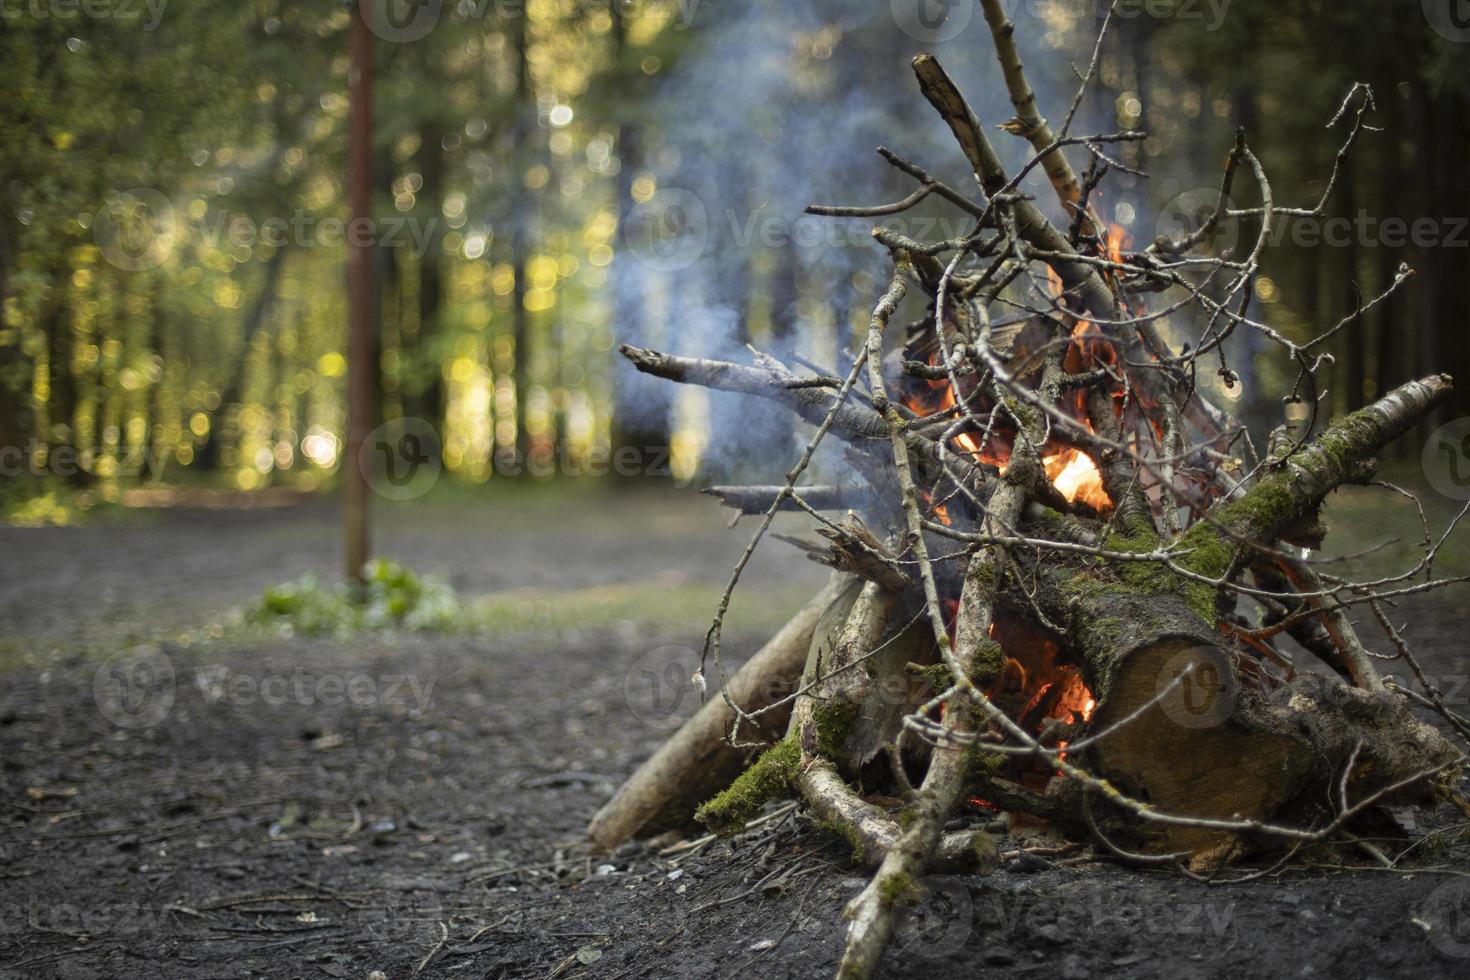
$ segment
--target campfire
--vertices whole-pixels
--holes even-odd
[[[813,214],[880,219],[936,197],[974,220],[968,237],[930,243],[875,229],[894,266],[861,346],[843,372],[800,371],[759,351],[748,365],[622,347],[636,369],[661,378],[764,398],[786,406],[815,428],[782,485],[710,488],[729,507],[760,519],[710,628],[696,684],[707,703],[602,809],[588,831],[600,846],[687,826],[693,814],[718,832],[738,831],[771,799],[795,795],[876,874],[851,904],[842,977],[871,975],[892,933],[891,913],[929,869],[985,870],[997,852],[984,830],[944,830],[964,810],[1003,811],[1127,861],[1212,874],[1249,855],[1346,839],[1381,805],[1446,798],[1463,755],[1409,706],[1436,707],[1462,736],[1468,730],[1426,681],[1422,694],[1381,674],[1349,614],[1370,612],[1403,669],[1425,680],[1389,613],[1394,597],[1432,587],[1432,544],[1417,567],[1380,582],[1349,582],[1311,560],[1325,533],[1318,511],[1335,487],[1374,480],[1374,454],[1420,422],[1451,389],[1447,375],[1413,380],[1346,418],[1319,425],[1321,336],[1299,343],[1251,316],[1249,297],[1274,222],[1323,213],[1338,178],[1335,169],[1316,208],[1282,208],[1243,133],[1237,134],[1212,212],[1182,237],[1134,244],[1098,216],[1103,183],[1133,131],[1072,135],[1077,108],[1097,69],[1097,52],[1059,129],[1040,117],[999,5],[985,5],[1016,116],[1001,128],[1028,141],[1033,155],[1009,173],[981,123],[935,57],[913,59],[920,91],[947,124],[978,182],[979,194],[949,186],[891,149],[878,152],[917,186],[903,201],[874,207],[811,207]],[[739,671],[728,674],[720,651],[723,619],[750,556],[781,510],[811,514],[822,540],[785,539],[834,569],[831,583]],[[1238,389],[1226,339],[1252,331],[1276,345],[1295,370],[1283,423],[1259,452],[1243,426],[1201,391],[1207,375]],[[830,486],[802,482],[818,446],[841,439],[851,479]],[[1373,94],[1356,85],[1332,122],[1347,129],[1339,164],[1364,129]],[[1249,219],[1258,237],[1238,254],[1211,250],[1221,224]],[[1020,190],[1022,177],[1039,168],[1058,198],[1051,216]],[[1169,345],[1166,327],[1204,323],[1189,345]],[[1253,184],[1258,205],[1236,210],[1229,196],[1239,183]],[[896,317],[911,306],[921,315],[900,332]],[[1080,175],[1067,154],[1087,155]]]

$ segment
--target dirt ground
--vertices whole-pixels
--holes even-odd
[[[240,612],[272,584],[335,566],[338,512],[328,503],[255,511],[168,510],[126,515],[75,528],[0,530],[0,977],[136,977],[815,977],[833,974],[841,946],[840,907],[864,882],[841,848],[789,812],[738,838],[664,855],[642,846],[593,857],[580,844],[586,820],[695,702],[658,680],[691,653],[746,530],[726,531],[717,507],[689,491],[469,495],[381,512],[380,550],[471,595],[491,595],[479,625],[447,634],[365,634],[319,639],[239,623]],[[1305,866],[1239,884],[1202,884],[1162,873],[1030,856],[1014,857],[992,876],[932,879],[929,899],[905,917],[885,975],[1080,978],[1452,977],[1470,975],[1470,887],[1463,815],[1429,814],[1438,833],[1392,870],[1369,870],[1361,852],[1320,852]],[[737,602],[727,647],[741,658],[823,581],[823,571],[777,547],[762,553],[749,574],[758,587]],[[1427,664],[1465,711],[1464,591],[1400,607]]]

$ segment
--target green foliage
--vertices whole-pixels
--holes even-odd
[[[0,446],[71,445],[98,479],[175,479],[186,469],[249,491],[277,483],[319,490],[340,470],[344,250],[324,229],[346,217],[347,44],[352,15],[340,0],[201,0],[113,18],[50,5],[13,4],[0,36]],[[872,66],[901,67],[906,40],[888,18],[840,13],[841,5],[568,2],[444,5],[437,26],[412,43],[377,42],[373,213],[415,225],[382,248],[380,387],[385,416],[422,416],[444,429],[445,467],[479,482],[504,431],[541,432],[559,449],[609,441],[613,322],[636,319],[614,306],[642,287],[616,282],[624,255],[617,219],[655,187],[689,187],[715,215],[726,210],[711,188],[726,185],[791,217],[831,179],[865,200],[873,188],[812,116],[857,98],[863,134],[917,146],[933,129],[909,86],[875,82]],[[1149,129],[1149,141],[1123,148],[1157,190],[1119,188],[1115,201],[1139,248],[1177,189],[1214,187],[1235,126],[1244,125],[1283,205],[1316,202],[1346,126],[1322,126],[1354,79],[1373,82],[1380,106],[1327,206],[1330,215],[1438,219],[1440,236],[1455,234],[1439,203],[1459,176],[1470,140],[1470,47],[1438,36],[1423,17],[1366,17],[1364,4],[1289,4],[1260,0],[1192,7],[1172,0],[1173,14],[1120,22],[1079,127]],[[1298,341],[1350,313],[1353,291],[1298,289],[1297,283],[1355,281],[1373,295],[1406,260],[1434,290],[1411,290],[1346,325],[1328,347],[1338,360],[1324,412],[1348,409],[1405,375],[1464,364],[1454,332],[1432,324],[1462,322],[1470,305],[1470,278],[1456,274],[1459,249],[1357,241],[1331,248],[1293,244],[1290,221],[1277,221],[1261,278],[1259,316]],[[1044,24],[1025,16],[1016,25],[1028,62],[1040,101],[1054,110],[1072,94],[1066,63],[1089,53],[1096,21],[1075,5]],[[100,248],[104,219],[118,224],[132,188],[167,202],[169,242],[156,267],[120,268]],[[1257,358],[1239,331],[1224,351],[1249,380],[1245,420],[1260,429],[1295,375],[1275,353]],[[751,310],[750,332],[774,329],[766,304],[771,253],[746,248],[708,276],[750,284],[718,304]],[[806,302],[831,301],[834,321],[856,296],[815,274],[834,255],[775,263],[812,281]],[[30,522],[70,519],[44,499],[21,516]],[[731,73],[751,82],[738,99],[719,99]],[[1236,181],[1237,206],[1254,205],[1252,181]],[[539,417],[529,421],[507,389],[526,394]],[[1257,229],[1247,220],[1229,230],[1248,242]]]
[[[466,621],[459,602],[449,585],[430,578],[423,578],[395,562],[381,558],[368,563],[363,585],[324,586],[311,574],[297,581],[269,588],[249,617],[256,623],[286,623],[299,633],[316,634],[389,629],[439,631],[454,629]]]
[[[70,526],[89,521],[102,514],[114,518],[124,513],[121,508],[103,498],[93,489],[75,487],[64,481],[53,479],[0,479],[0,525],[23,527]]]
[[[18,4],[0,34],[0,393],[0,447],[25,446],[72,447],[86,476],[108,484],[187,477],[186,470],[246,491],[281,484],[305,490],[324,488],[341,468],[344,292],[349,10],[340,0],[199,0],[185,7],[137,5],[115,16]],[[576,4],[445,5],[433,30],[411,43],[376,42],[374,215],[381,256],[380,391],[384,417],[417,416],[442,429],[446,467],[483,480],[495,431],[536,426],[491,398],[496,381],[514,374],[516,390],[546,389],[552,404],[546,426],[558,442],[577,428],[576,464],[607,428],[610,327],[588,334],[561,325],[604,322],[620,149],[611,112],[635,87],[647,95],[684,40],[662,2],[621,15],[629,29],[615,38],[613,6]],[[513,328],[512,268],[535,315],[524,333]],[[549,106],[575,107],[575,116],[547,120]]]

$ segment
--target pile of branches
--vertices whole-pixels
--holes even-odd
[[[758,351],[749,365],[622,347],[638,370],[670,380],[773,400],[816,428],[781,486],[717,489],[730,506],[761,517],[710,626],[696,685],[719,695],[599,813],[590,834],[604,845],[668,824],[669,802],[707,791],[720,754],[773,745],[700,815],[718,830],[738,829],[768,797],[795,792],[877,872],[851,904],[842,977],[871,976],[892,934],[892,911],[928,868],[983,865],[994,850],[984,833],[945,833],[946,822],[971,798],[1089,835],[1117,857],[1199,873],[1268,846],[1289,855],[1312,843],[1342,838],[1378,804],[1450,794],[1463,753],[1408,710],[1412,702],[1437,710],[1462,737],[1470,730],[1426,677],[1389,613],[1396,599],[1453,582],[1433,577],[1433,560],[1453,524],[1403,573],[1366,582],[1336,576],[1310,557],[1325,532],[1318,509],[1337,486],[1375,482],[1374,454],[1425,418],[1452,387],[1444,374],[1409,382],[1347,417],[1319,425],[1326,342],[1412,278],[1410,269],[1334,328],[1300,343],[1250,315],[1249,297],[1275,223],[1323,215],[1374,98],[1355,85],[1331,123],[1348,129],[1322,197],[1313,207],[1281,207],[1243,132],[1236,133],[1213,209],[1188,233],[1123,250],[1100,217],[1093,198],[1108,172],[1127,169],[1113,149],[1142,132],[1072,135],[1074,118],[1097,69],[1107,22],[1058,129],[1041,117],[999,2],[982,3],[1016,116],[1001,127],[1030,143],[1029,159],[1010,173],[966,100],[932,55],[912,60],[920,91],[950,129],[979,186],[961,191],[885,147],[878,152],[917,185],[905,199],[877,207],[810,207],[812,214],[882,219],[936,196],[974,220],[967,236],[928,243],[876,228],[894,268],[845,375],[798,370]],[[720,654],[723,619],[748,560],[781,510],[809,512],[827,541],[803,546],[838,570],[832,585],[740,673],[728,677]],[[1235,388],[1226,342],[1237,331],[1256,331],[1296,366],[1283,423],[1260,454],[1243,426],[1196,386],[1202,371]],[[804,486],[801,479],[828,435],[844,441],[854,485]],[[1039,167],[1053,187],[1064,220],[1051,220],[1020,186]],[[1094,494],[1069,493],[1052,478],[1080,454],[1099,485]],[[889,349],[889,326],[906,295],[919,289],[927,309]],[[1258,232],[1240,255],[1211,247],[1226,222],[1249,220]],[[1349,615],[1368,610],[1394,652],[1382,658],[1366,649]],[[1317,657],[1335,676],[1298,671],[1284,636]],[[1397,660],[1418,682],[1417,690],[1384,678],[1374,661]],[[1194,341],[1176,349],[1164,326],[1203,323]],[[1236,209],[1231,195],[1248,180],[1259,203]],[[1079,176],[1067,152],[1087,158]]]

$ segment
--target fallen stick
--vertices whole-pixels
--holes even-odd
[[[814,818],[826,829],[847,841],[853,847],[853,859],[868,868],[877,868],[899,840],[900,825],[876,806],[858,797],[847,785],[830,762],[815,759],[803,765],[794,777],[794,784],[810,807]],[[930,868],[934,874],[987,873],[995,868],[999,852],[992,837],[981,828],[943,833],[936,847]]]
[[[718,498],[721,502],[745,515],[762,514],[766,512],[782,490],[780,486],[751,485],[747,486],[710,486],[700,492]],[[813,485],[795,488],[795,495],[815,510],[840,510],[853,505],[849,498],[857,495],[835,485]],[[789,497],[783,500],[779,509],[783,511],[800,511],[804,509],[793,499]]]
[[[764,364],[754,366],[704,358],[686,357],[624,344],[618,350],[639,372],[682,383],[761,397],[786,406],[811,425],[822,425],[835,399],[826,389],[789,386],[792,377]],[[849,402],[837,406],[830,429],[832,435],[862,450],[871,449],[890,439],[890,421],[871,408]],[[935,441],[905,429],[900,432],[921,479],[929,483],[944,472],[939,444]],[[973,463],[962,467],[968,471],[978,471]]]

